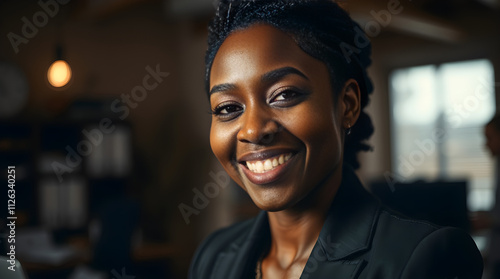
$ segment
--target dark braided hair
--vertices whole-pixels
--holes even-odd
[[[206,66],[206,91],[209,92],[209,81],[212,64],[217,52],[224,41],[232,32],[244,29],[258,23],[268,24],[290,35],[304,52],[326,64],[329,72],[334,94],[339,94],[347,80],[351,78],[357,80],[361,90],[361,112],[358,120],[347,137],[344,146],[344,161],[356,169],[360,167],[357,157],[357,152],[371,150],[370,146],[365,143],[373,133],[374,129],[370,117],[363,111],[369,101],[369,95],[374,89],[365,69],[371,64],[371,46],[366,36],[357,23],[354,22],[346,12],[331,0],[221,0],[218,5],[216,14],[209,26],[208,47],[205,60]]]

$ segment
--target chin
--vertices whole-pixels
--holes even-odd
[[[288,208],[286,205],[268,204],[256,203],[254,200],[255,205],[262,210],[270,212],[277,212],[282,211]]]
[[[290,197],[285,197],[281,194],[277,193],[273,193],[271,194],[267,193],[268,197],[264,197],[260,196],[258,197],[254,195],[250,195],[250,197],[256,206],[262,210],[272,212],[276,212],[284,210],[292,207],[297,203]]]

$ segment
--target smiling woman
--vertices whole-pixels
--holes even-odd
[[[457,229],[439,227],[432,224],[410,220],[389,212],[364,190],[353,171],[359,165],[356,159],[357,152],[370,149],[364,142],[374,132],[370,119],[363,110],[373,89],[365,69],[370,63],[370,46],[347,50],[343,46],[355,46],[357,24],[336,4],[327,0],[240,1],[221,1],[216,16],[211,24],[206,61],[207,90],[213,114],[210,139],[213,152],[233,180],[248,193],[255,204],[263,210],[256,218],[216,232],[200,247],[192,262],[189,278],[478,278],[482,276],[482,261],[475,245],[467,234]]]
[[[257,205],[264,210],[279,211],[321,197],[325,200],[323,205],[327,206],[333,197],[336,187],[324,187],[313,196],[308,194],[319,185],[336,184],[340,181],[343,131],[350,123],[354,123],[359,111],[359,91],[355,80],[351,80],[343,101],[334,100],[327,67],[321,62],[303,52],[290,36],[272,26],[261,24],[257,24],[229,36],[220,48],[213,62],[210,80],[212,86],[210,99],[214,112],[211,131],[211,145],[214,153],[233,179],[247,191]]]

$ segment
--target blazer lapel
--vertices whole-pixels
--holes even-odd
[[[254,223],[248,232],[237,239],[232,245],[228,251],[219,255],[216,261],[211,278],[215,279],[226,278],[249,278],[255,269],[256,268],[255,264],[263,251],[267,247],[270,240],[270,232],[267,214],[265,211],[261,211],[254,221]]]
[[[380,207],[379,203],[365,190],[352,169],[348,166],[344,166],[342,183],[330,209],[315,246],[309,258],[303,273],[300,279],[313,278],[330,278],[353,279],[358,277],[363,269],[367,264],[366,260],[359,256],[370,248],[374,229],[378,218]]]

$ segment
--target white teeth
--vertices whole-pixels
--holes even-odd
[[[273,167],[271,160],[266,160],[264,163],[264,169],[267,171],[272,169]]]
[[[279,160],[279,164],[283,164],[285,162],[284,157],[283,155],[280,155]]]
[[[255,164],[256,168],[254,169],[258,172],[263,172],[264,170],[264,166],[262,162],[261,161],[257,161]]]
[[[255,161],[251,162],[247,161],[246,164],[249,170],[256,173],[262,173],[273,169],[289,160],[292,156],[292,155],[293,154],[289,153],[287,154],[283,154],[278,157],[273,158],[262,161]]]

